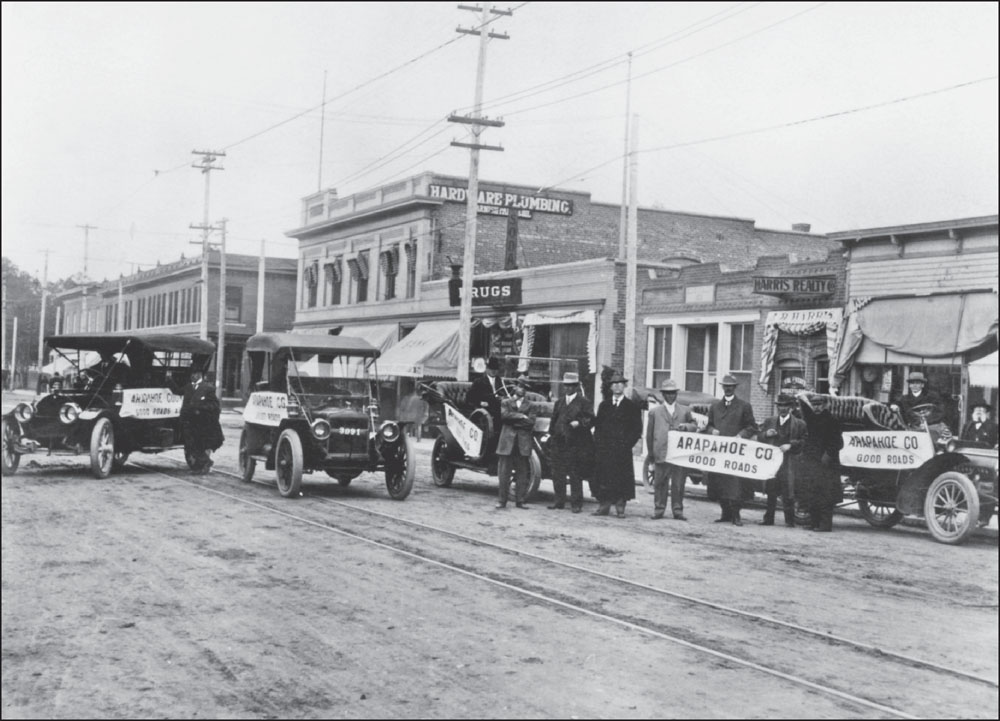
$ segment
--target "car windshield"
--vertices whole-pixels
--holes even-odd
[[[308,351],[293,351],[287,367],[289,390],[300,397],[301,402],[313,408],[334,405],[363,407],[369,403],[371,396],[371,386],[366,367],[365,359],[354,356],[338,355]]]

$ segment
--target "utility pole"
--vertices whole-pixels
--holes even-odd
[[[115,326],[115,331],[124,331],[124,288],[123,275],[120,273],[118,285],[118,301]]]
[[[626,97],[623,167],[623,184],[620,214],[620,230],[618,259],[626,259],[626,237],[628,224],[627,217],[627,211],[629,184],[628,180],[630,156],[629,154],[630,144],[629,126],[632,121],[630,114],[630,105],[632,62],[632,53],[628,52],[628,69]]]
[[[220,398],[222,397],[224,381],[224,364],[226,309],[226,226],[228,219],[224,218],[219,222],[220,228],[220,265],[219,298],[218,343],[216,358],[216,384]]]
[[[84,242],[83,264],[82,277],[83,282],[82,289],[82,328],[83,332],[89,331],[89,310],[88,306],[89,284],[89,273],[88,269],[89,251],[89,230],[97,228],[88,224],[76,226],[83,229],[85,233]]]
[[[461,293],[457,380],[468,381],[471,328],[471,310],[477,230],[479,149],[503,151],[502,147],[480,145],[479,140],[484,126],[503,127],[503,121],[484,119],[481,114],[487,38],[510,39],[506,34],[495,34],[487,30],[491,14],[512,16],[511,10],[493,10],[491,3],[485,2],[482,8],[472,6],[458,5],[459,9],[482,12],[479,29],[456,28],[459,33],[479,35],[479,46],[474,105],[471,116],[449,116],[448,121],[471,124],[474,142],[470,144],[453,141],[450,145],[470,148],[470,167],[467,194],[467,203],[463,268],[463,282]]]
[[[256,333],[262,333],[264,330],[264,297],[266,268],[265,245],[265,240],[261,239],[258,269],[257,306],[256,321]]]
[[[623,373],[630,386],[633,382],[635,361],[634,356],[636,324],[637,260],[637,154],[638,132],[638,115],[633,116],[631,136],[631,149],[629,155],[629,194],[625,301],[626,305]]]
[[[201,151],[193,150],[191,154],[202,155],[201,164],[196,163],[191,166],[200,169],[205,178],[204,205],[203,222],[201,226],[189,226],[203,231],[202,240],[201,295],[199,307],[200,316],[199,338],[207,341],[208,333],[207,293],[208,277],[208,236],[212,227],[209,222],[210,173],[214,170],[225,170],[221,167],[214,164],[217,159],[225,156],[225,151]]]
[[[56,309],[56,313],[54,330],[54,334],[60,334],[61,326],[62,306],[57,304]]]
[[[11,389],[16,391],[17,363],[16,361],[18,328],[18,319],[15,315],[13,319],[11,363]]]
[[[321,192],[322,188],[323,155],[324,145],[325,117],[326,94],[327,76],[327,71],[324,69],[323,91],[321,109],[321,122],[319,144],[319,157],[318,180],[317,190]]]
[[[2,333],[2,338],[0,338],[0,357],[0,368],[7,369],[6,358],[6,323],[7,301],[7,270],[3,267],[2,274],[2,327],[0,327],[0,333]]]
[[[39,371],[44,364],[44,343],[47,291],[47,280],[49,251],[47,248],[44,252],[45,259],[42,284],[41,305],[39,326],[38,349],[38,365]]]

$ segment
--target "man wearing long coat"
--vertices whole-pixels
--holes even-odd
[[[553,485],[556,499],[549,509],[561,509],[565,507],[567,480],[570,487],[570,501],[573,514],[582,510],[583,499],[582,482],[584,477],[588,476],[594,460],[594,441],[592,433],[595,417],[589,400],[580,392],[579,375],[574,372],[566,372],[563,377],[564,395],[556,401],[551,417],[549,430],[553,464]]]
[[[783,513],[786,526],[794,527],[795,523],[794,502],[798,477],[798,456],[801,452],[808,436],[806,423],[790,413],[796,404],[796,397],[782,392],[777,399],[778,415],[765,419],[761,425],[760,441],[780,448],[783,454],[783,461],[775,477],[766,482],[765,489],[767,498],[765,514],[761,525],[774,525],[778,495],[782,497]]]
[[[599,503],[599,508],[593,515],[608,516],[611,506],[615,505],[618,517],[624,517],[626,501],[635,498],[635,476],[632,449],[642,436],[642,420],[639,406],[624,396],[625,378],[619,373],[615,373],[610,380],[611,397],[603,400],[599,407],[596,419],[594,436],[596,451],[595,478],[597,487],[593,489]]]
[[[735,396],[735,390],[738,383],[733,375],[725,375],[722,381],[724,397],[712,403],[709,409],[706,433],[731,437],[752,438],[758,431],[752,408],[749,403]],[[722,515],[716,522],[730,522],[738,526],[742,525],[740,511],[748,490],[752,493],[752,487],[749,480],[736,476],[714,473],[710,473],[707,477],[709,498],[720,503]]]
[[[501,403],[501,430],[496,451],[498,459],[499,495],[496,509],[504,509],[507,504],[512,472],[515,476],[515,500],[517,508],[526,508],[526,496],[529,485],[530,461],[533,443],[533,431],[537,416],[537,406],[526,398],[529,379],[522,375],[516,381],[513,398],[503,399]]]
[[[833,510],[843,499],[839,457],[843,442],[840,425],[836,418],[831,414],[827,397],[819,395],[814,397],[800,396],[802,410],[808,433],[799,461],[799,480],[796,492],[801,506],[808,508],[810,519],[806,527],[818,531],[832,531]]]
[[[673,379],[667,379],[662,382],[660,388],[665,404],[652,406],[648,414],[646,438],[648,458],[654,463],[654,510],[653,519],[661,519],[664,515],[669,496],[673,517],[678,520],[687,520],[683,513],[684,486],[686,478],[685,468],[666,462],[670,431],[697,431],[697,425],[689,408],[677,402],[679,387]]]
[[[222,446],[224,439],[219,419],[221,410],[215,387],[204,380],[202,372],[198,370],[192,370],[190,381],[181,391],[183,398],[180,416],[185,452],[189,464],[195,473],[207,473],[213,464],[210,453]],[[172,379],[167,380],[174,386]]]

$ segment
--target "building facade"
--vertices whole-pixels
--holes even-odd
[[[209,251],[207,294],[203,293],[201,277],[201,257],[186,258],[111,281],[79,284],[56,295],[54,300],[61,318],[56,333],[164,332],[199,337],[203,311],[207,314],[208,340],[218,344],[221,272],[219,251]],[[236,394],[240,386],[241,358],[246,339],[257,331],[257,304],[259,269],[259,257],[226,253],[224,372],[219,384],[224,395]],[[268,331],[288,330],[292,325],[295,311],[296,263],[293,259],[265,258],[265,265],[263,330]]]

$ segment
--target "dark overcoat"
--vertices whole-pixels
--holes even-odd
[[[836,418],[827,411],[820,413],[806,413],[808,433],[799,461],[796,492],[797,498],[801,504],[808,508],[817,509],[829,509],[843,500],[839,455],[843,442],[840,425]]]
[[[183,388],[183,399],[180,417],[186,451],[197,452],[207,450],[216,450],[222,446],[224,439],[219,419],[221,410],[215,387],[209,383],[203,381],[196,387],[190,383]]]
[[[797,482],[799,463],[798,457],[801,453],[808,435],[806,422],[790,414],[788,419],[783,426],[780,422],[780,416],[769,417],[762,422],[758,439],[761,442],[775,446],[790,445],[790,450],[784,454],[782,464],[774,478],[767,481],[766,486],[766,492],[782,494],[785,487],[785,482],[790,480],[794,496],[794,486]]]
[[[642,420],[639,406],[624,396],[616,408],[610,397],[601,403],[595,420],[594,435],[596,458],[592,490],[599,501],[614,501],[635,499],[635,476],[632,449],[642,435]]]
[[[962,433],[961,439],[983,445],[985,447],[995,447],[998,442],[998,427],[992,420],[986,419],[977,430],[975,422],[970,421],[966,426]]]
[[[595,419],[591,401],[578,392],[571,403],[567,403],[565,395],[555,402],[549,426],[550,442],[554,465],[559,468],[574,470],[576,476],[582,479],[589,479],[593,476],[594,452],[594,441],[592,433]],[[570,424],[575,420],[580,424],[575,428]]]
[[[758,431],[752,408],[749,403],[735,396],[727,408],[724,399],[715,400],[709,408],[707,425],[705,431],[711,435],[714,429],[719,431],[718,435],[733,437],[752,438]],[[710,500],[725,501],[743,501],[753,497],[753,485],[749,480],[740,477],[714,473],[709,473],[707,480],[707,493]]]

